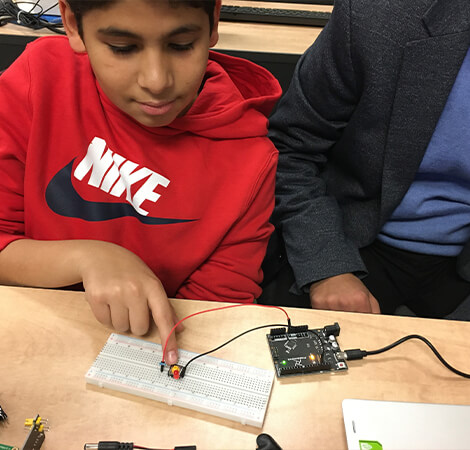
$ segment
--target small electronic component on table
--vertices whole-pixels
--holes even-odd
[[[47,420],[38,415],[33,419],[26,419],[25,423],[25,427],[28,427],[30,430],[26,439],[23,445],[22,450],[39,450],[41,447],[45,439],[45,433],[47,426]]]
[[[6,413],[2,408],[0,405],[0,423],[6,421],[7,421],[8,417]]]
[[[45,439],[45,431],[48,430],[47,419],[43,419],[41,416],[37,415],[34,419],[30,418],[25,420],[25,426],[29,431],[25,441],[21,449],[19,447],[0,444],[0,450],[39,450],[41,447]]]

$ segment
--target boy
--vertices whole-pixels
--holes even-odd
[[[249,302],[259,295],[260,267],[271,230],[268,220],[272,210],[277,152],[266,136],[267,115],[280,95],[280,85],[267,71],[251,63],[208,51],[216,43],[220,0],[60,0],[60,8],[67,37],[49,37],[35,41],[0,78],[0,249],[0,283],[45,287],[61,287],[82,283],[92,310],[99,321],[121,332],[129,329],[139,335],[148,332],[150,313],[164,342],[176,319],[167,297]],[[172,335],[165,358],[168,364],[177,363],[177,340]]]

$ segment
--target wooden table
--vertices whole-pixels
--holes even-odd
[[[410,341],[384,354],[349,362],[349,371],[333,374],[318,374],[275,381],[263,429],[243,425],[227,420],[123,393],[87,385],[84,376],[112,331],[97,322],[84,298],[84,293],[52,290],[0,287],[0,403],[10,417],[8,423],[0,426],[0,443],[21,446],[26,436],[23,426],[24,419],[38,414],[49,419],[50,428],[43,446],[44,450],[82,450],[84,443],[105,440],[132,442],[144,446],[162,448],[193,444],[199,449],[256,449],[256,436],[262,432],[270,434],[283,449],[346,449],[341,406],[343,398],[362,398],[406,401],[463,404],[470,404],[470,380],[458,377],[442,366],[428,348],[420,341]],[[338,340],[342,349],[357,348],[372,350],[387,345],[407,334],[420,334],[428,338],[451,364],[463,371],[470,372],[469,352],[470,323],[453,321],[308,310],[289,308],[293,325],[307,324],[312,328],[319,328],[337,321],[342,328]],[[247,329],[264,324],[285,322],[285,316],[279,310],[251,306],[198,315],[185,322],[186,328],[178,337],[179,348],[200,353],[212,348]],[[239,339],[217,352],[214,356],[269,370],[273,367],[265,336],[267,330],[258,330]],[[174,299],[173,303],[179,317],[222,304]],[[158,332],[154,328],[144,339],[159,342]]]

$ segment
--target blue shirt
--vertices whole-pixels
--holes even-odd
[[[405,196],[381,231],[378,238],[386,244],[402,249],[425,254],[452,256],[459,255],[463,245],[470,239],[470,49],[465,58],[414,180]]]

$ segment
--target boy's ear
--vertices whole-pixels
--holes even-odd
[[[78,30],[78,26],[76,18],[69,5],[66,0],[59,0],[59,6],[61,14],[63,25],[66,33],[69,40],[70,45],[75,52],[82,53],[86,52],[86,48]]]
[[[219,37],[218,27],[219,23],[222,0],[216,0],[214,11],[214,22],[213,27],[210,38],[210,46],[212,47],[216,45],[218,41]]]

